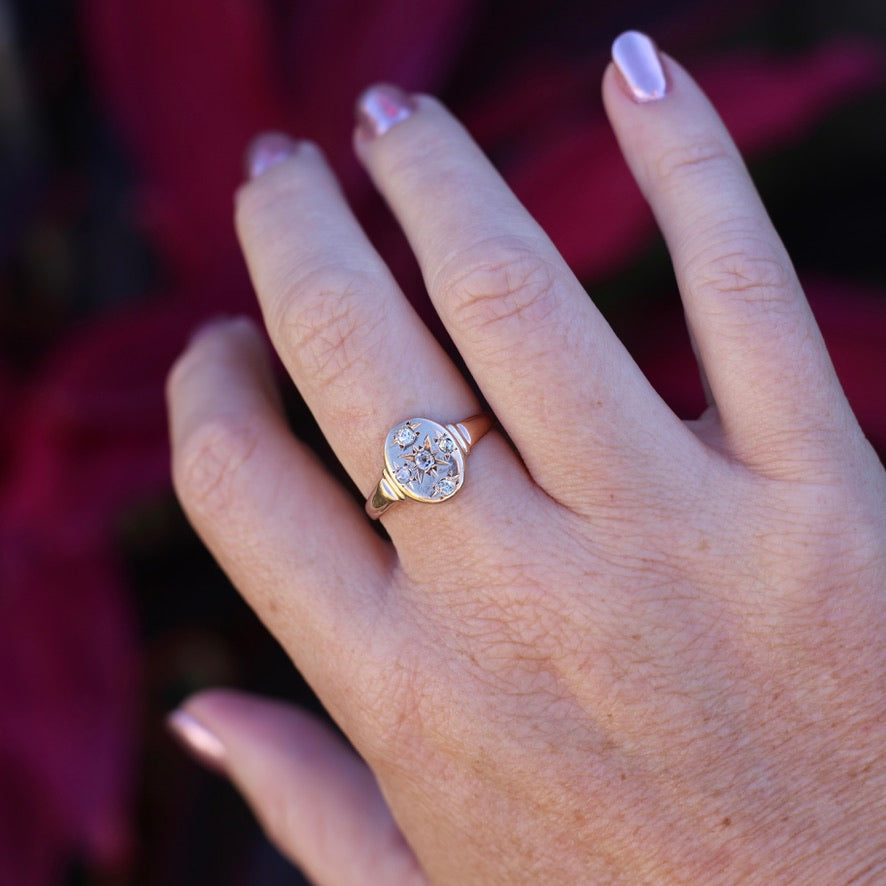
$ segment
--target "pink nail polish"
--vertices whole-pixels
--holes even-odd
[[[298,148],[298,143],[285,134],[276,132],[267,132],[259,135],[252,141],[247,149],[245,159],[246,173],[248,178],[255,178],[294,155]]]
[[[416,102],[398,87],[386,84],[379,84],[368,88],[359,97],[356,104],[356,117],[358,125],[365,136],[369,138],[381,136],[397,124],[408,118],[416,109]]]
[[[659,54],[654,42],[646,35],[637,31],[626,31],[617,37],[613,43],[611,52],[613,60],[622,78],[622,84],[630,98],[639,103],[656,102],[664,97],[669,88]]]
[[[189,712],[180,708],[171,713],[167,719],[167,724],[171,732],[192,755],[207,767],[218,772],[224,772],[227,755],[226,750],[220,739],[200,721]]]

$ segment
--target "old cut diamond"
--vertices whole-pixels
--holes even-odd
[[[408,483],[411,479],[411,472],[408,466],[401,466],[396,472],[394,476],[397,481],[401,483]]]
[[[452,453],[456,447],[454,440],[450,437],[441,435],[437,441],[437,445],[440,451],[446,454]]]
[[[426,472],[430,470],[435,466],[436,460],[430,451],[426,450],[420,450],[415,457],[415,465],[421,470]]]
[[[457,479],[451,476],[447,476],[438,480],[434,487],[436,493],[442,496],[448,496],[455,492],[457,487]]]
[[[418,432],[410,426],[406,425],[397,430],[394,436],[395,441],[402,449],[412,444],[416,439],[418,435]]]

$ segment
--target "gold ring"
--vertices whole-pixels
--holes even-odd
[[[366,512],[375,520],[393,504],[408,499],[429,503],[439,503],[452,498],[464,484],[465,460],[474,445],[492,427],[492,418],[486,414],[480,414],[457,423],[444,425],[425,418],[410,418],[393,427],[386,437],[384,454],[385,468],[375,490],[366,503]]]

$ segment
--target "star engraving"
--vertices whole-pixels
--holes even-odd
[[[434,448],[429,435],[426,435],[423,443],[414,444],[410,452],[404,453],[401,457],[406,466],[411,469],[418,480],[423,483],[428,475],[437,479],[440,468],[451,468],[451,460],[438,449]]]

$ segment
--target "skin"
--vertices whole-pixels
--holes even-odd
[[[191,521],[224,569],[305,675],[362,759],[302,711],[221,689],[196,695],[185,706],[224,747],[222,766],[282,850],[319,884],[479,883],[875,883],[886,877],[883,674],[886,568],[886,477],[845,400],[794,270],[723,124],[686,71],[665,56],[671,90],[660,102],[635,104],[610,66],[602,80],[605,106],[619,143],[667,241],[712,403],[698,421],[680,422],[654,392],[553,247],[457,122],[430,97],[418,97],[418,111],[379,137],[355,134],[355,151],[407,233],[437,310],[510,442],[494,430],[470,454],[465,488],[447,505],[399,504],[382,518],[390,543],[374,533],[361,508],[285,426],[260,335],[247,320],[219,322],[197,336],[172,370],[168,386],[176,489]],[[363,497],[376,486],[386,431],[408,415],[456,421],[478,410],[472,390],[414,313],[351,215],[318,149],[303,143],[294,156],[244,185],[237,196],[236,225],[272,343]]]

